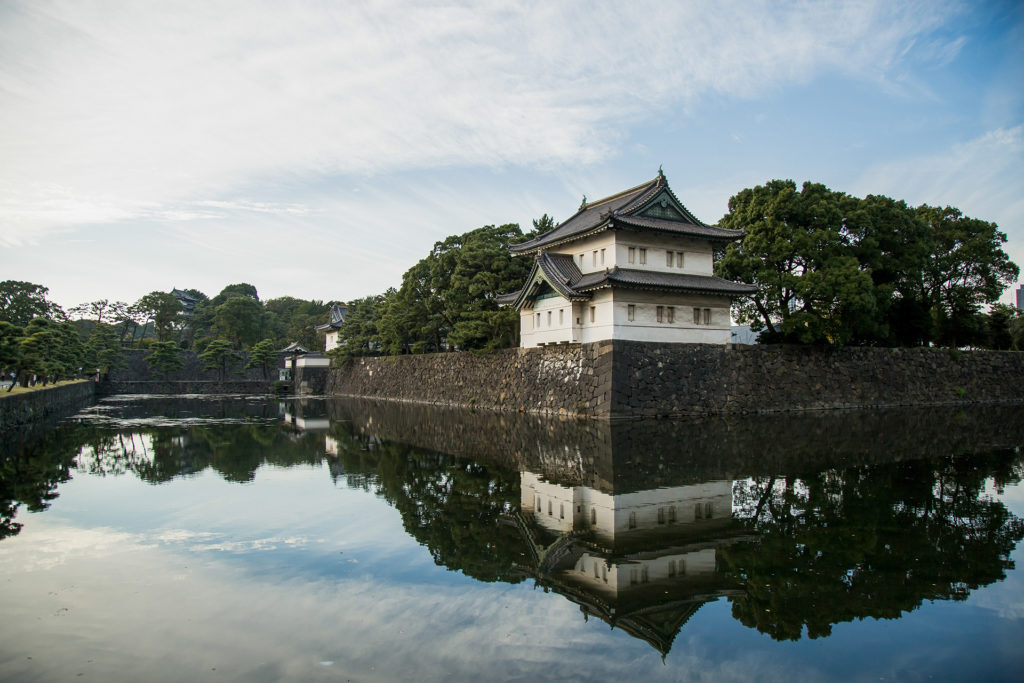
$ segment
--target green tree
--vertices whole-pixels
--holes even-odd
[[[936,342],[953,346],[976,343],[983,332],[983,325],[978,315],[983,305],[995,303],[1004,290],[1014,282],[1019,274],[1019,269],[1002,249],[1007,240],[996,224],[964,216],[959,209],[948,207],[943,208],[923,205],[917,209],[918,216],[931,228],[932,251],[924,273],[924,288],[931,305],[931,310],[936,330]]]
[[[246,368],[261,368],[265,380],[269,378],[269,372],[270,368],[276,366],[278,362],[278,353],[273,342],[268,339],[259,342],[252,347]]]
[[[151,351],[146,357],[146,361],[152,372],[165,378],[168,373],[183,369],[183,362],[181,354],[181,348],[177,342],[167,341],[156,341],[151,346]]]
[[[497,348],[514,344],[518,314],[514,311],[500,308],[496,302],[496,295],[520,288],[532,264],[526,260],[512,258],[508,250],[509,244],[521,240],[522,234],[517,224],[486,226],[462,235],[451,236],[435,244],[430,254],[406,272],[400,289],[388,300],[378,330],[385,353],[396,353],[429,350]]]
[[[22,354],[21,345],[21,340],[23,336],[23,329],[7,321],[0,321],[0,372],[5,380],[8,372],[16,372],[20,364]],[[8,391],[13,389],[14,383],[13,381]]]
[[[856,207],[856,200],[819,184],[805,183],[799,192],[792,180],[771,180],[766,185],[743,190],[729,200],[729,211],[720,222],[722,227],[745,230],[743,241],[729,244],[716,264],[716,273],[725,278],[747,282],[757,286],[757,292],[736,302],[735,311],[738,321],[751,323],[752,330],[766,330],[762,337],[774,341],[845,344],[866,336],[878,336],[880,327],[875,290],[870,271],[862,267],[850,245],[852,239],[846,229],[846,218]]]
[[[171,339],[174,332],[181,323],[182,308],[180,303],[171,293],[154,291],[139,299],[136,305],[137,310],[145,316],[146,320],[153,322],[154,327],[158,341],[167,341]]]
[[[217,370],[220,381],[223,382],[230,367],[238,362],[241,357],[233,348],[229,340],[217,339],[210,342],[204,351],[198,355],[204,370]]]
[[[86,351],[85,362],[103,376],[112,369],[121,365],[122,349],[116,328],[106,324],[97,324],[93,329],[92,333],[86,345]]]
[[[388,296],[395,291],[390,289],[388,294],[367,297],[350,301],[347,306],[346,317],[339,330],[339,346],[331,351],[328,355],[343,360],[350,357],[376,354],[381,352],[382,343],[380,333],[380,326],[387,306]]]
[[[0,321],[5,321],[20,327],[25,327],[34,318],[45,318],[54,317],[56,306],[47,300],[48,288],[40,285],[22,281],[7,280],[0,283]]]
[[[24,335],[21,340],[21,357],[17,373],[23,386],[27,386],[31,375],[41,380],[44,386],[58,376],[63,366],[60,349],[63,338],[57,324],[47,318],[38,317],[32,320],[25,328]]]
[[[230,296],[225,302],[217,306],[215,310],[215,329],[224,338],[230,341],[238,349],[254,344],[259,338],[263,308],[259,302],[246,296]]]

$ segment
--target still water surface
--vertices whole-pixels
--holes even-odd
[[[344,401],[210,398],[120,397],[99,403],[0,463],[0,679],[133,681],[390,680],[1018,680],[1024,665],[1024,576],[1018,568],[1024,525],[1024,411],[1020,408],[832,413],[727,419],[592,424]]]

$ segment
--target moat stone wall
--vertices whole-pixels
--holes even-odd
[[[557,415],[607,415],[612,387],[611,341],[592,344],[525,349],[508,349],[489,354],[453,353],[365,358],[357,358],[338,368],[330,369],[326,383],[326,394],[368,397],[414,403],[472,407]]]
[[[95,402],[96,386],[92,381],[81,381],[73,384],[44,388],[28,393],[10,394],[0,393],[0,457],[14,451],[19,444],[27,441],[53,426],[59,419],[72,415]]]
[[[122,357],[122,367],[114,369],[100,386],[100,392],[104,394],[163,394],[240,393],[261,394],[271,391],[274,381],[278,379],[278,370],[283,367],[283,354],[279,354],[277,362],[268,371],[266,379],[261,368],[245,369],[248,356],[243,353],[241,359],[229,369],[222,382],[216,370],[204,370],[196,352],[189,350],[180,352],[184,368],[160,376],[152,371],[146,361],[149,350],[125,350]]]
[[[824,348],[777,346],[732,347],[609,341],[592,344],[531,349],[512,349],[485,355],[458,353],[356,359],[329,372],[325,393],[439,405],[475,407],[506,411],[608,418],[732,414],[891,406],[963,405],[1024,402],[1024,353],[989,351],[962,352],[945,349]]]

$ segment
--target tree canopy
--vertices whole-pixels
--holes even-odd
[[[808,181],[798,190],[793,180],[772,180],[764,185],[742,190],[730,199],[728,212],[720,222],[722,227],[744,230],[744,238],[722,249],[715,272],[722,277],[754,284],[758,291],[735,302],[735,318],[762,332],[761,340],[816,344],[872,344],[894,346],[934,343],[953,345],[986,344],[982,307],[993,304],[1020,272],[1001,248],[1007,239],[994,223],[965,217],[958,209],[923,206],[913,209],[904,202],[872,194],[862,199]]]

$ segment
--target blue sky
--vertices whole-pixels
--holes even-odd
[[[346,300],[384,291],[439,240],[486,224],[529,221],[546,212],[564,220],[585,195],[594,199],[651,179],[661,165],[682,201],[705,222],[718,222],[732,193],[772,178],[809,179],[852,194],[883,194],[916,203],[949,204],[1001,226],[1012,259],[1024,266],[1024,12],[1017,3],[871,2],[432,3],[86,2],[0,2],[0,277],[46,284],[54,300],[68,307],[97,297],[131,301],[154,289],[195,287],[212,296],[228,283],[251,282],[265,299],[280,296]]]

